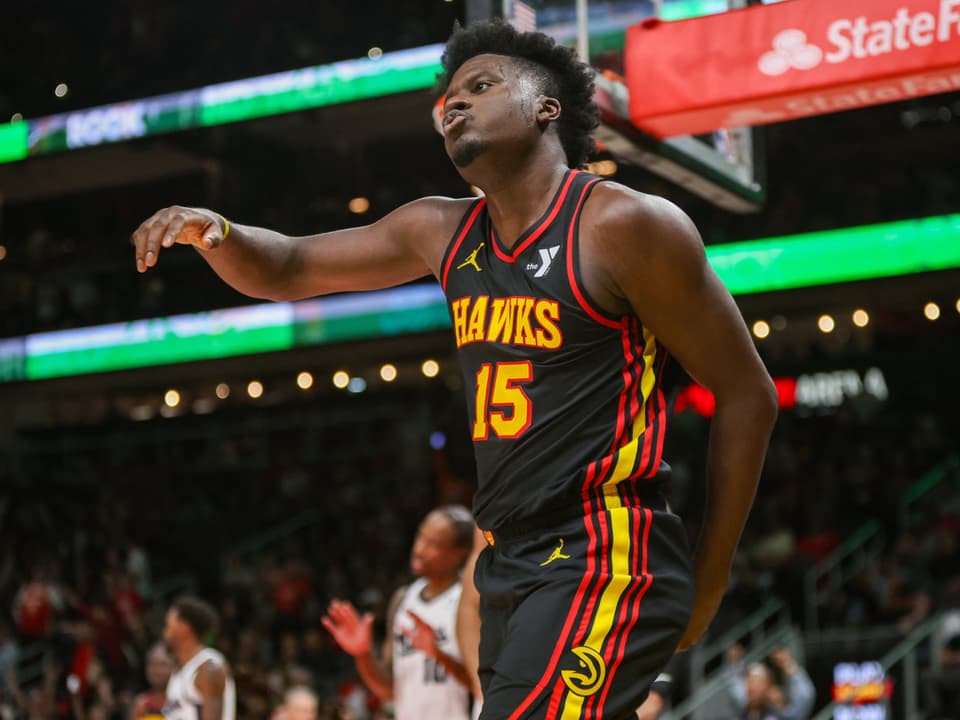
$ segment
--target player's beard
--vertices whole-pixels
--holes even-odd
[[[469,165],[487,149],[487,144],[481,140],[477,139],[465,139],[457,144],[451,157],[452,161],[456,167],[463,168]]]

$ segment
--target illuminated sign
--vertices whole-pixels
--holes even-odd
[[[889,394],[885,376],[880,368],[870,368],[863,373],[853,370],[840,370],[801,375],[797,377],[782,377],[774,379],[781,409],[792,409],[800,407],[821,409],[838,407],[847,399],[868,396],[884,402]],[[689,409],[704,417],[712,417],[715,411],[715,399],[711,391],[695,383],[679,390],[673,412],[679,413]]]
[[[144,116],[144,105],[139,103],[117,105],[69,114],[66,121],[66,144],[70,149],[109,142],[115,142],[145,136],[148,131]]]
[[[893,689],[892,680],[886,677],[882,666],[877,662],[867,662],[857,663],[846,662],[835,665],[832,693],[836,704],[833,717],[837,720],[885,720],[887,713],[886,703],[892,695]]]
[[[796,405],[812,407],[838,407],[847,399],[867,395],[882,401],[888,398],[888,389],[883,372],[877,368],[869,368],[863,375],[854,370],[842,370],[802,375],[796,379],[795,397]]]
[[[705,133],[716,129],[779,122],[829,112],[848,110],[960,89],[960,0],[836,0],[830,2],[795,0],[766,7],[760,6],[678,22],[644,22],[627,29],[626,78],[630,94],[630,117],[636,126],[658,137]]]

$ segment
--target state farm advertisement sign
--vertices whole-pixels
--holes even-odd
[[[796,0],[768,6],[757,6],[713,16],[675,22],[648,21],[627,30],[626,79],[630,94],[630,116],[635,125],[659,137],[701,133],[719,128],[770,123],[960,90],[960,0]]]

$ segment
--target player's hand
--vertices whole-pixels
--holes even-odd
[[[210,250],[219,246],[223,241],[224,228],[220,216],[209,210],[176,206],[173,206],[160,210],[143,223],[133,234],[131,240],[134,246],[137,268],[141,273],[156,265],[161,249],[171,247],[175,244],[188,244],[204,250]]]
[[[363,655],[372,651],[373,637],[372,625],[375,617],[368,612],[361,617],[352,604],[346,601],[334,599],[329,606],[327,614],[321,620],[322,624],[331,634],[338,644],[344,651],[353,656]]]
[[[430,625],[413,611],[407,610],[408,616],[414,621],[414,628],[403,628],[401,631],[414,648],[421,651],[429,657],[436,659],[437,651],[436,632]]]

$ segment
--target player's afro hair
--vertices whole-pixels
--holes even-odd
[[[560,140],[566,155],[568,167],[581,167],[596,149],[591,133],[598,125],[598,109],[592,100],[594,89],[593,70],[579,59],[573,49],[555,44],[553,39],[541,33],[532,32],[520,33],[503,19],[474,23],[467,27],[456,26],[446,45],[442,60],[444,72],[440,79],[443,89],[447,87],[456,71],[468,60],[480,54],[495,54],[511,57],[522,67],[536,77],[542,93],[559,100],[562,109],[557,125]]]

